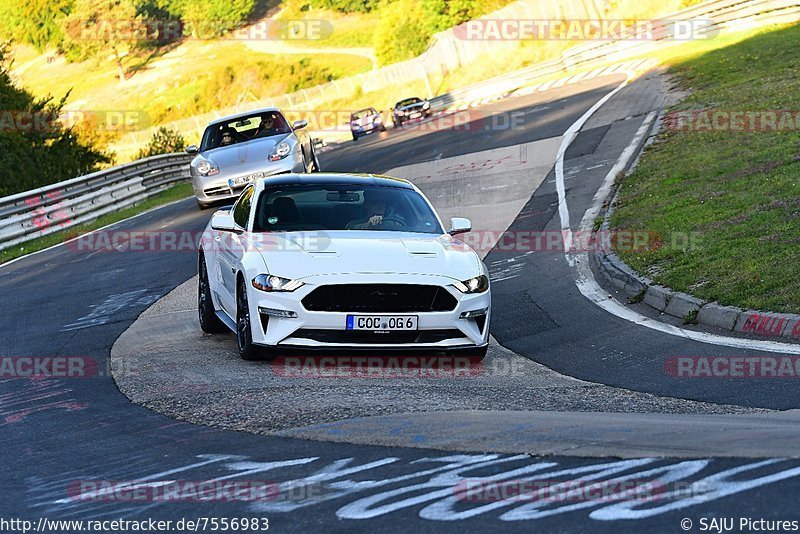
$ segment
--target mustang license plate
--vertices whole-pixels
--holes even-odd
[[[365,331],[383,331],[387,332],[400,331],[417,330],[418,316],[414,315],[347,315],[346,330]]]

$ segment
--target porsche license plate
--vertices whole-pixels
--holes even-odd
[[[252,174],[231,179],[228,180],[229,186],[232,189],[241,187],[253,181],[264,177],[264,172],[257,172]]]

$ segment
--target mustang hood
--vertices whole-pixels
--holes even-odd
[[[369,231],[356,231],[277,233],[261,234],[255,246],[261,253],[271,274],[294,279],[299,279],[322,275],[356,273],[366,274],[371,273],[377,274],[394,273],[444,276],[457,280],[465,280],[481,273],[481,263],[476,253],[466,245],[448,235],[423,235],[416,233]]]

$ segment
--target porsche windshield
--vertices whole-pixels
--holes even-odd
[[[282,134],[290,134],[292,130],[285,118],[279,111],[269,111],[241,117],[225,122],[212,124],[205,130],[200,151],[204,151],[245,142],[250,140]]]
[[[444,233],[436,216],[424,198],[414,190],[402,188],[345,184],[340,185],[327,184],[323,185],[302,185],[268,187],[262,192],[257,205],[253,231],[260,232],[318,230],[379,230],[439,234]]]

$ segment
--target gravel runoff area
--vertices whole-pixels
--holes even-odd
[[[180,286],[148,309],[117,341],[112,349],[112,368],[118,387],[132,401],[155,411],[179,420],[222,428],[267,434],[293,428],[359,417],[417,412],[490,410],[501,411],[526,411],[624,412],[690,414],[735,414],[769,412],[764,410],[662,397],[578,380],[562,375],[493,343],[480,374],[468,377],[406,378],[292,378],[278,375],[269,362],[247,362],[237,358],[234,334],[206,335],[199,330],[195,309],[196,277]]]

